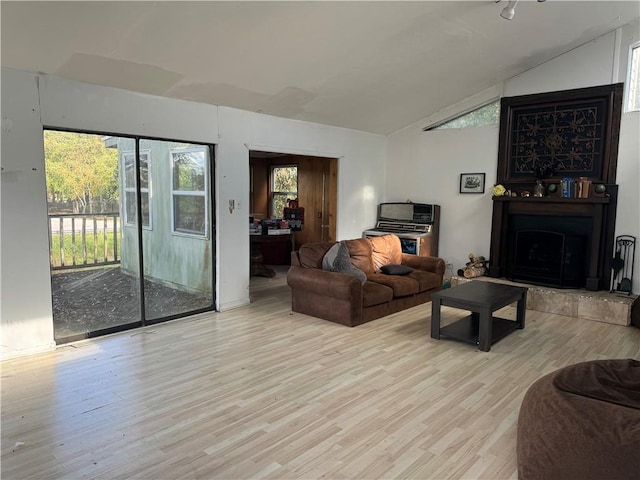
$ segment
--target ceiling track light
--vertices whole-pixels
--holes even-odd
[[[514,18],[515,12],[515,8],[519,0],[510,0],[505,8],[502,9],[500,16],[505,19],[510,20]],[[537,0],[538,3],[542,3],[546,0]],[[495,0],[495,3],[498,3],[503,0]]]
[[[505,19],[509,20],[513,19],[513,18],[515,14],[515,8],[518,2],[518,0],[510,0],[505,8],[501,11],[500,16]]]

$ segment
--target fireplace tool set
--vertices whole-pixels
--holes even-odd
[[[622,292],[628,295],[632,292],[632,282],[634,262],[635,241],[635,237],[627,235],[616,236],[615,249],[615,254],[612,260],[612,275],[610,292]]]

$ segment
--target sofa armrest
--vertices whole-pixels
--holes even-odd
[[[402,256],[402,264],[418,270],[428,271],[444,276],[446,265],[444,259],[437,257],[421,256],[411,255],[403,253]]]
[[[298,289],[326,296],[328,299],[332,298],[348,300],[355,298],[361,298],[362,292],[362,284],[360,280],[353,275],[343,273],[326,271],[321,269],[312,268],[308,268],[292,265],[287,274],[287,284],[293,289]]]

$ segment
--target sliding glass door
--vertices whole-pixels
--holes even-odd
[[[47,130],[44,134],[49,212],[54,330],[56,342],[63,343],[214,309],[214,262],[212,202],[212,146],[184,142]]]
[[[142,260],[144,276],[144,300],[145,320],[149,322],[180,316],[193,311],[211,309],[213,302],[213,242],[211,214],[211,149],[204,145],[153,140],[140,140],[140,152],[149,152],[154,185],[149,186],[151,193],[149,204],[157,208],[148,213],[150,224],[142,227]],[[154,168],[153,159],[161,163],[162,168]]]

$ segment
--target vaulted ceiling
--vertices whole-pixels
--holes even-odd
[[[1,62],[4,66],[133,91],[255,111],[278,116],[386,134],[403,127],[596,38],[640,16],[640,1],[519,1],[513,21],[499,16],[507,1],[481,0],[475,1],[381,2],[265,2],[180,2],[1,2]]]

